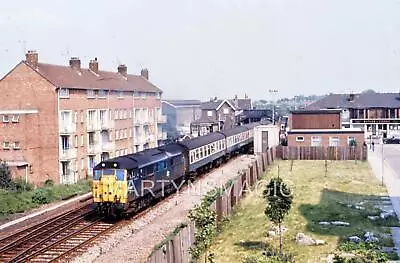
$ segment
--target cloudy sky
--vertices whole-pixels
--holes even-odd
[[[374,89],[378,91],[395,92],[400,91],[400,0],[171,0],[70,1],[47,0],[39,1],[17,0],[3,2],[0,11],[0,76],[6,74],[14,65],[24,58],[24,52],[29,49],[36,49],[42,62],[67,65],[69,56],[79,56],[86,67],[90,59],[97,57],[101,69],[114,71],[119,63],[127,64],[129,73],[137,74],[143,66],[149,69],[151,81],[164,91],[163,97],[173,99],[207,99],[211,97],[232,97],[236,94],[243,96],[245,92],[254,99],[270,99],[269,89],[278,89],[280,97],[301,94],[321,94],[331,92],[347,92]]]

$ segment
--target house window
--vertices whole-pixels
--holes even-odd
[[[59,97],[62,98],[69,98],[69,89],[67,88],[60,88],[59,91]]]
[[[114,119],[117,120],[118,120],[118,113],[119,113],[118,109],[115,109],[114,112]]]
[[[356,141],[355,137],[348,137],[348,145],[351,146],[355,146],[356,142]]]
[[[144,99],[146,99],[147,95],[145,92],[142,92],[141,94],[141,98]]]
[[[223,111],[224,114],[229,114],[229,108],[224,108]]]
[[[85,159],[81,158],[81,170],[84,170],[84,160]]]
[[[157,99],[161,99],[161,92],[158,92],[157,95]]]
[[[20,142],[19,141],[15,141],[14,144],[14,149],[20,149]]]
[[[19,115],[13,115],[12,120],[12,122],[19,122]]]
[[[319,136],[312,136],[311,139],[311,146],[321,146],[321,137]]]
[[[5,123],[10,121],[9,118],[9,116],[7,115],[3,115],[3,122],[5,122]]]
[[[88,160],[89,169],[93,169],[95,164],[94,156],[90,156],[89,155]]]
[[[6,142],[3,142],[3,148],[6,149],[10,149],[10,143],[8,141],[4,141]]]
[[[84,113],[82,109],[80,112],[81,115],[80,120],[81,118],[80,122],[83,123],[84,121]]]
[[[78,135],[75,135],[75,147],[78,147]]]
[[[302,136],[297,136],[296,138],[296,142],[304,142],[304,137]]]
[[[208,117],[212,117],[213,116],[212,111],[207,111],[207,115]]]
[[[81,146],[84,146],[84,136],[85,135],[81,134]]]
[[[70,147],[69,136],[62,135],[61,137],[62,151],[64,152],[68,150],[69,148],[70,150]]]
[[[94,145],[96,143],[95,138],[95,132],[89,132],[88,135],[88,141],[89,145]]]
[[[98,93],[98,98],[106,98],[107,94],[106,90],[99,90]]]
[[[329,137],[329,146],[334,146],[334,147],[338,146],[340,141],[339,137]]]
[[[119,91],[118,94],[118,98],[121,99],[124,97],[124,92],[123,91]]]
[[[116,130],[115,133],[115,140],[118,140],[119,138],[119,130]]]
[[[87,98],[95,98],[95,90],[88,89],[87,92]]]

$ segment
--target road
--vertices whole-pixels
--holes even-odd
[[[386,161],[386,165],[390,166],[390,168],[392,168],[396,174],[397,177],[400,178],[400,145],[398,145],[392,144],[394,145],[388,144],[384,144],[384,150],[383,148],[384,154],[384,160]],[[381,150],[381,145],[379,145],[376,150]]]
[[[385,162],[382,170],[382,145],[375,145],[375,152],[370,151],[369,153],[368,160],[373,171],[375,175],[379,180],[383,179],[392,203],[394,209],[396,213],[399,220],[400,220],[400,145],[391,145],[383,144],[383,154]],[[400,257],[400,227],[392,227],[393,240],[397,249],[397,253]]]

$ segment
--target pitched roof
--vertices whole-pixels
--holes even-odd
[[[305,109],[303,110],[296,110],[290,111],[290,113],[295,114],[340,114],[342,110],[338,109]]]
[[[39,63],[36,69],[31,67],[29,63],[23,62],[36,71],[54,85],[54,86],[62,88],[91,89],[117,90],[122,91],[154,92],[162,92],[160,89],[141,76],[129,74],[125,77],[116,72],[104,71],[100,71],[96,74],[86,68],[83,68],[79,71],[75,70],[68,66],[54,65],[53,64]]]
[[[400,108],[400,93],[379,93],[367,92],[369,93],[352,94],[353,98],[351,99],[349,94],[331,94],[307,106],[306,109],[315,110],[315,109],[342,108],[353,108],[357,109],[370,108]]]
[[[201,105],[201,101],[199,100],[165,100],[161,101],[169,104],[171,104],[170,105],[179,107],[179,106],[183,107],[184,106],[199,106]]]
[[[220,100],[216,100],[204,102],[201,104],[201,108],[204,109],[209,110],[213,110],[217,109],[225,102],[226,102],[235,110],[250,110],[252,107],[251,99],[234,99],[224,100],[218,99]]]

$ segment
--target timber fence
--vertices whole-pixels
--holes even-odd
[[[264,173],[276,158],[276,149],[271,147],[267,152],[256,155],[256,156],[249,166],[239,172],[237,177],[233,179],[233,183],[211,204],[210,208],[216,212],[217,218],[217,224],[219,224],[223,218],[229,216],[233,211],[235,206],[251,187],[255,185],[258,180],[261,179]],[[185,227],[183,228],[158,249],[154,251],[147,261],[147,263],[189,263],[191,259],[189,248],[194,244],[195,228],[194,223],[190,223]]]
[[[359,160],[363,161],[367,160],[367,156],[368,152],[366,146],[360,145],[362,146],[345,146],[338,147],[328,146],[329,147],[321,146],[278,146],[276,150],[277,157],[284,160]]]

